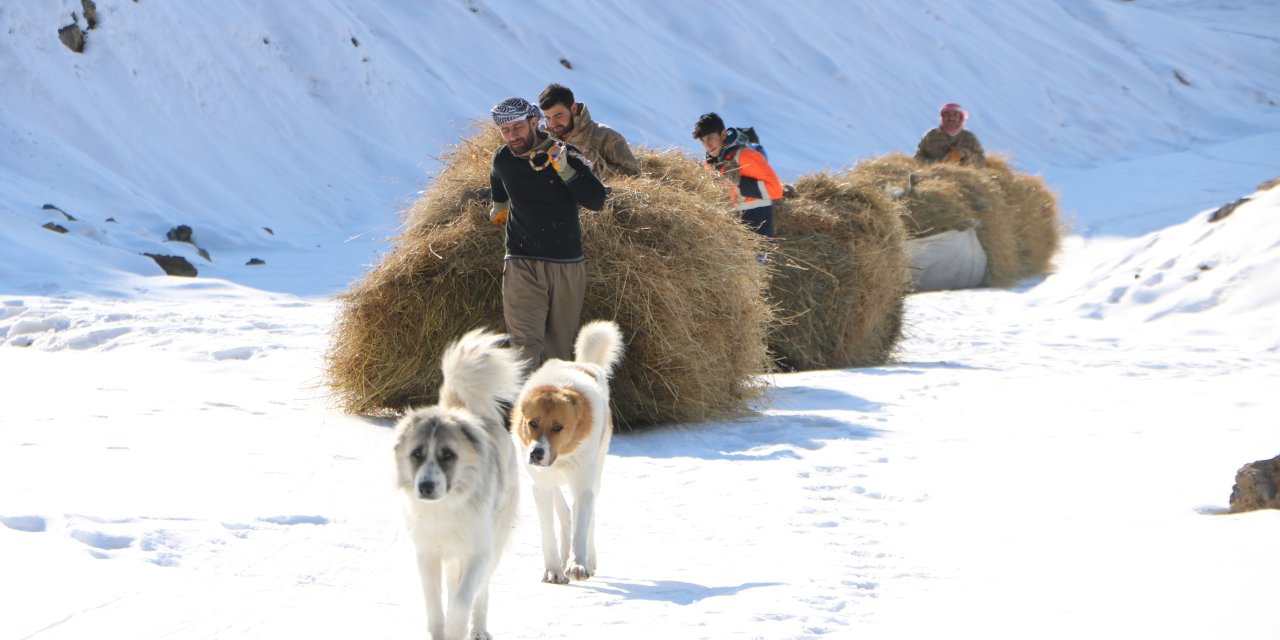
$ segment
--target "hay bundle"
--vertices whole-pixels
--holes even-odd
[[[1058,245],[1060,233],[1055,198],[1039,178],[1013,172],[1002,158],[988,156],[988,167],[980,168],[944,163],[922,165],[904,154],[891,154],[857,164],[852,173],[881,185],[902,198],[908,210],[904,221],[910,238],[923,238],[945,231],[962,231],[976,226],[978,237],[987,255],[987,273],[993,286],[1008,286],[1024,278],[1045,272]]]
[[[903,208],[876,185],[849,172],[833,175],[824,173],[800,178],[795,184],[795,194],[775,206],[776,249],[774,253],[770,295],[782,322],[771,335],[770,346],[782,366],[797,370],[870,366],[887,362],[901,334],[904,297],[910,282],[904,248]]]
[[[615,179],[604,212],[581,212],[588,278],[583,320],[614,319],[627,337],[626,359],[613,380],[612,395],[616,422],[631,427],[660,423],[697,421],[739,414],[761,389],[758,375],[767,369],[766,335],[773,316],[764,300],[765,272],[754,259],[761,243],[735,220],[722,188],[705,175],[698,163],[677,152],[641,151],[642,176]],[[446,153],[443,170],[428,190],[407,212],[406,224],[392,251],[341,298],[342,305],[328,358],[328,382],[345,410],[363,414],[391,414],[413,405],[434,402],[439,382],[438,358],[446,343],[474,327],[504,328],[501,300],[503,231],[488,224],[488,200],[475,194],[488,184],[490,154],[502,142],[495,127],[487,126]]]
[[[994,173],[994,180],[999,185],[1008,211],[1012,217],[1013,235],[1018,243],[1018,263],[1015,280],[1045,273],[1050,270],[1052,257],[1059,249],[1063,226],[1059,218],[1056,194],[1051,191],[1040,177],[1014,171],[1005,158],[988,157],[988,169]]]

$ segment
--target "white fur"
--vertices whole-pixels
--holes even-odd
[[[439,404],[410,411],[397,423],[395,452],[399,489],[403,499],[408,530],[415,545],[431,637],[436,640],[487,639],[488,584],[516,520],[518,497],[518,465],[516,451],[504,426],[499,402],[512,400],[518,387],[520,366],[511,350],[496,346],[506,337],[476,329],[449,346],[442,357],[443,380]],[[447,613],[442,601],[442,581],[447,581]],[[424,460],[414,459],[413,452],[422,451]],[[454,454],[447,460],[440,457],[446,450]]]
[[[522,389],[521,398],[534,389],[545,386],[570,387],[581,393],[590,403],[592,411],[591,432],[574,451],[556,457],[550,466],[525,465],[533,481],[533,491],[540,523],[544,561],[543,581],[564,584],[570,579],[585,580],[595,573],[597,565],[594,540],[595,502],[599,494],[603,469],[611,438],[612,426],[610,415],[608,379],[623,356],[623,339],[617,324],[607,321],[595,321],[582,327],[575,342],[575,361],[571,364],[559,359],[550,359],[529,377]],[[560,538],[558,548],[552,512],[554,508],[560,524]],[[561,487],[567,488],[573,497],[573,508],[571,513]]]

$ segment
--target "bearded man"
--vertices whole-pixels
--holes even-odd
[[[585,104],[576,102],[572,89],[557,83],[552,83],[543,90],[539,98],[539,104],[546,118],[546,130],[556,139],[576,146],[592,164],[593,172],[603,180],[615,175],[635,175],[639,173],[639,164],[624,137],[614,129],[592,119]]]
[[[606,190],[578,149],[539,131],[540,109],[520,97],[506,98],[492,108],[491,115],[506,142],[493,153],[490,178],[492,198],[491,223],[505,226],[506,240],[502,285],[504,320],[513,345],[531,372],[549,358],[573,360],[573,342],[579,327],[586,283],[579,205],[598,212],[604,206]]]

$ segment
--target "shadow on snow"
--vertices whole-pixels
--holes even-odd
[[[581,586],[597,591],[630,599],[668,602],[679,605],[689,605],[708,598],[734,595],[751,588],[778,586],[783,583],[746,583],[736,586],[710,587],[686,582],[662,580],[651,582],[637,582],[602,579],[596,575],[591,583],[582,583]]]
[[[803,415],[760,415],[729,422],[724,422],[656,427],[634,432],[615,434],[608,453],[621,457],[664,458],[695,458],[709,460],[744,461],[758,461],[802,458],[800,450],[819,450],[830,440],[864,440],[880,435],[881,430],[827,416]]]

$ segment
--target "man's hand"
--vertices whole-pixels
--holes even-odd
[[[497,226],[504,224],[508,216],[509,210],[509,203],[505,202],[494,202],[491,209],[490,216],[490,221],[492,225]]]
[[[576,176],[576,171],[569,163],[569,152],[564,142],[560,141],[556,141],[548,150],[549,162],[557,173],[562,179],[566,183]]]

